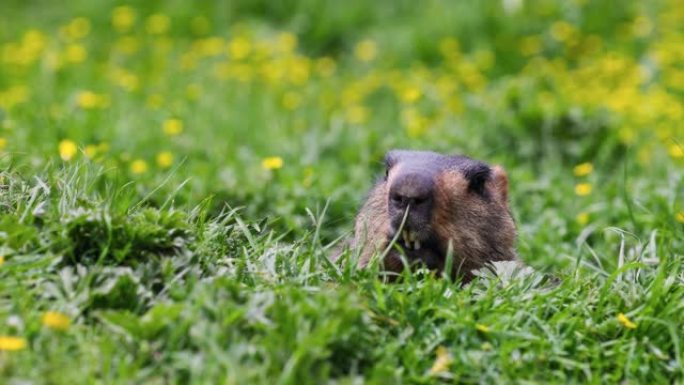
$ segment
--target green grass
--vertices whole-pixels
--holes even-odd
[[[335,383],[684,383],[684,183],[681,126],[684,64],[680,7],[665,1],[616,7],[609,1],[577,2],[541,1],[506,10],[499,1],[457,4],[436,0],[419,7],[407,2],[230,1],[195,6],[181,0],[130,4],[137,18],[131,28],[120,32],[111,24],[112,10],[124,3],[72,1],[67,4],[8,1],[0,17],[0,359],[0,384]],[[350,235],[356,211],[381,168],[383,153],[397,147],[465,154],[507,168],[512,208],[518,227],[518,254],[530,269],[514,270],[504,264],[464,286],[422,271],[395,284],[382,283],[376,266],[357,270],[353,249],[338,264],[329,261],[337,241]],[[67,327],[50,328],[43,319],[46,312],[60,312],[71,321]],[[148,32],[149,15],[169,15],[169,30]],[[170,118],[183,122],[178,136],[164,132]],[[270,156],[282,158],[282,168],[267,169],[261,163]],[[8,348],[6,337],[20,338],[26,345],[16,351]],[[594,167],[586,176],[572,170],[586,161]],[[574,191],[584,183],[592,189],[587,196]],[[250,48],[243,58],[237,52],[246,41]],[[160,154],[171,155],[170,162],[158,162]]]

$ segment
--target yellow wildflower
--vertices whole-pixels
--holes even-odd
[[[76,99],[78,106],[84,109],[103,108],[109,106],[109,96],[105,95],[98,94],[91,91],[82,91],[77,94]]]
[[[684,211],[679,211],[675,216],[676,221],[680,223],[684,223]]]
[[[580,183],[575,186],[575,191],[576,195],[581,196],[586,196],[592,193],[592,185],[589,183]]]
[[[630,320],[629,319],[624,313],[619,313],[617,317],[618,320],[620,324],[622,324],[625,328],[630,329],[634,329],[638,326]]]
[[[357,105],[351,105],[346,111],[345,115],[348,122],[352,124],[362,124],[366,122],[368,118],[369,113],[367,108],[363,106]]]
[[[4,256],[0,256],[0,265],[1,267],[4,263]]]
[[[482,324],[476,324],[475,327],[478,331],[485,333],[488,333],[490,330],[491,329],[487,326]]]
[[[27,341],[23,338],[19,337],[5,336],[0,336],[0,351],[16,351],[25,349],[27,345]]]
[[[6,147],[7,143],[7,139],[0,137],[0,150],[2,150]]]
[[[98,147],[98,146],[92,144],[85,146],[84,152],[85,156],[89,159],[93,159],[97,155]]]
[[[90,33],[91,27],[90,19],[79,17],[74,19],[65,26],[60,29],[60,35],[64,38],[68,40],[77,40],[82,38],[86,36]]]
[[[551,36],[556,40],[562,42],[566,41],[570,39],[574,32],[574,27],[566,21],[559,21],[554,23],[551,27]]]
[[[231,58],[235,60],[241,60],[247,57],[251,51],[251,45],[250,41],[243,37],[234,37],[228,44],[228,52]]]
[[[286,109],[290,110],[294,110],[301,105],[302,98],[299,93],[292,91],[285,93],[282,100],[282,104]]]
[[[128,6],[121,6],[114,8],[112,13],[111,20],[113,26],[118,32],[123,33],[129,31],[135,23],[136,17],[136,12],[132,7]]]
[[[354,51],[356,58],[361,61],[366,62],[372,61],[377,55],[377,45],[373,40],[367,39],[356,44]]]
[[[58,312],[53,311],[49,311],[44,313],[42,320],[43,325],[51,329],[63,331],[68,329],[71,323],[70,318],[65,314]]]
[[[81,63],[87,59],[87,52],[83,45],[79,44],[70,44],[65,48],[64,56],[68,62],[76,64]]]
[[[268,157],[263,159],[261,164],[263,169],[270,170],[274,170],[279,169],[283,167],[283,160],[282,158],[277,156],[272,156],[274,157]]]
[[[670,156],[674,158],[680,158],[684,157],[684,149],[683,145],[678,144],[674,144],[670,146],[669,151]]]
[[[156,14],[149,16],[146,22],[146,29],[148,33],[153,34],[162,34],[166,33],[170,28],[171,24],[171,20],[168,15],[160,14]]]
[[[582,226],[586,225],[589,221],[590,217],[588,213],[584,212],[578,214],[575,219],[578,224]]]
[[[59,153],[62,160],[67,161],[71,160],[77,153],[78,149],[75,142],[71,140],[65,139],[60,142],[58,146]]]
[[[173,164],[174,158],[172,153],[168,151],[164,151],[159,153],[158,153],[156,157],[156,162],[159,167],[164,169],[168,168]]]
[[[592,173],[593,171],[593,167],[592,163],[588,162],[584,162],[574,167],[573,172],[575,176],[580,177],[588,175]]]
[[[453,361],[452,357],[448,351],[444,346],[438,346],[436,353],[436,358],[429,372],[430,375],[438,375],[447,371],[449,367]]]
[[[400,96],[402,101],[406,103],[413,103],[417,101],[422,95],[421,91],[419,88],[415,87],[406,87],[405,89],[401,91]]]
[[[176,136],[182,133],[183,129],[183,122],[179,119],[167,119],[163,124],[163,130],[166,135],[171,136]]]
[[[141,174],[145,173],[148,169],[148,165],[146,161],[141,159],[136,159],[138,160],[134,160],[131,164],[130,169],[133,174]]]
[[[281,51],[285,53],[293,52],[297,46],[298,42],[297,36],[292,33],[288,32],[282,32],[277,37],[277,44]]]

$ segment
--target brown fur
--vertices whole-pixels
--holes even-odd
[[[429,229],[440,245],[438,249],[398,250],[396,246],[391,247],[390,242],[393,236],[388,211],[388,191],[396,175],[402,172],[403,163],[399,162],[396,166],[389,169],[387,178],[373,187],[368,198],[361,208],[356,219],[353,245],[360,248],[359,266],[365,267],[373,256],[388,251],[383,261],[383,269],[392,272],[401,272],[404,267],[404,256],[410,262],[426,265],[432,270],[443,271],[445,267],[447,250],[453,250],[453,267],[450,275],[454,277],[461,276],[465,282],[472,277],[472,271],[481,268],[489,262],[509,260],[517,260],[514,249],[515,237],[515,225],[508,208],[508,179],[503,169],[498,166],[490,168],[488,176],[484,183],[484,193],[481,195],[469,189],[469,181],[461,169],[451,168],[435,163],[436,177]],[[411,162],[410,157],[404,163]],[[434,167],[428,162],[428,168]]]

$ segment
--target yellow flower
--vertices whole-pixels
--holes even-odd
[[[23,338],[19,337],[5,336],[0,336],[0,351],[16,351],[25,349],[27,345],[27,341]]]
[[[298,93],[293,91],[289,91],[283,96],[282,103],[285,108],[289,110],[294,110],[301,105],[302,98]]]
[[[235,60],[241,60],[247,57],[251,51],[251,45],[250,41],[243,37],[234,37],[228,44],[228,52],[231,58]]]
[[[476,324],[475,327],[478,331],[480,331],[484,333],[488,333],[490,330],[491,329],[487,326],[482,324]]]
[[[573,172],[575,176],[580,177],[588,175],[592,173],[593,171],[593,167],[592,163],[588,162],[583,163],[579,164],[578,165],[574,167]]]
[[[574,27],[566,21],[559,21],[554,23],[551,27],[551,36],[556,40],[562,42],[566,41],[570,39],[574,32]]]
[[[670,156],[674,158],[680,158],[684,157],[684,146],[679,144],[674,144],[670,146],[669,151]]]
[[[159,153],[158,153],[156,157],[156,162],[158,166],[165,169],[170,167],[173,164],[174,158],[172,153],[168,151],[164,151]]]
[[[617,317],[618,320],[620,324],[622,324],[625,328],[630,329],[634,329],[638,326],[637,325],[627,318],[627,316],[623,313],[619,313]]]
[[[580,183],[575,186],[575,191],[576,195],[581,196],[586,196],[592,193],[592,185],[589,183]]]
[[[90,33],[91,27],[91,22],[86,18],[80,17],[74,19],[65,26],[60,29],[60,35],[64,38],[68,40],[75,40],[80,39],[86,36]]]
[[[4,263],[4,256],[0,256],[0,265],[1,267]]]
[[[98,146],[90,144],[85,147],[84,152],[85,156],[89,159],[93,159],[97,155],[98,147]]]
[[[586,225],[589,221],[590,217],[588,213],[584,212],[578,214],[575,219],[578,224],[582,226]]]
[[[355,105],[351,105],[346,111],[345,115],[348,122],[352,124],[362,124],[366,122],[368,118],[369,113],[367,108],[363,106]]]
[[[78,149],[75,142],[67,139],[60,141],[58,147],[59,153],[62,160],[67,161],[71,160],[77,153]]]
[[[676,221],[680,223],[684,223],[684,211],[679,211],[675,216]]]
[[[298,43],[297,36],[292,33],[288,32],[282,32],[277,37],[277,44],[281,52],[288,53],[294,51]]]
[[[42,320],[43,325],[51,329],[63,331],[68,329],[71,323],[71,321],[68,316],[62,313],[53,311],[49,311],[44,313]]]
[[[283,167],[283,159],[280,157],[274,156],[272,157],[268,157],[263,159],[261,164],[263,169],[270,170],[274,170],[279,169]]]
[[[2,150],[6,147],[7,143],[7,139],[0,137],[0,150]]]
[[[400,94],[401,100],[406,103],[412,103],[416,101],[420,98],[422,94],[420,89],[416,87],[406,87]]]
[[[167,119],[163,124],[163,130],[166,135],[171,136],[176,136],[182,133],[183,129],[183,122],[179,119]]]
[[[134,160],[131,164],[130,169],[133,174],[141,174],[145,173],[148,169],[148,165],[147,162],[141,159],[136,159],[138,160]]]
[[[373,40],[367,39],[356,44],[354,51],[356,58],[361,61],[366,62],[372,61],[377,55],[377,45]]]
[[[436,358],[429,372],[430,375],[438,375],[447,371],[453,360],[452,356],[451,356],[446,348],[442,346],[438,346],[436,353]]]
[[[112,24],[117,31],[121,33],[128,32],[135,23],[136,17],[136,13],[134,9],[128,6],[121,6],[114,8],[112,13],[111,20]]]
[[[66,47],[64,54],[67,61],[73,63],[77,64],[82,62],[87,59],[87,52],[83,45],[79,44],[71,44]]]
[[[170,28],[171,24],[171,20],[168,15],[160,14],[156,14],[149,16],[146,22],[146,29],[148,33],[153,34],[163,34],[167,32]]]
[[[82,91],[77,94],[76,99],[78,106],[84,109],[103,108],[109,106],[109,96],[105,95],[98,94],[91,91]]]

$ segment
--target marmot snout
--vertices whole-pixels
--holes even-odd
[[[442,271],[445,267],[447,253],[451,249],[453,257],[452,277],[461,276],[468,281],[472,276],[471,272],[482,267],[488,262],[508,260],[517,260],[514,249],[515,235],[515,225],[509,210],[507,193],[508,185],[507,176],[501,167],[491,167],[484,163],[464,156],[448,156],[431,152],[396,150],[388,153],[385,157],[386,171],[385,177],[377,182],[357,216],[355,227],[354,244],[362,249],[360,263],[364,267],[373,255],[389,248],[391,240],[396,238],[396,244],[390,248],[383,261],[385,270],[400,272],[403,268],[402,255],[412,265],[423,265],[434,270]]]

